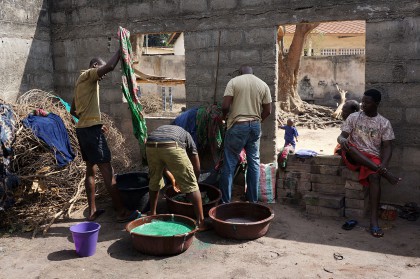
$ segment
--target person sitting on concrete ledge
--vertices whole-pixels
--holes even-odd
[[[341,155],[346,166],[353,171],[359,170],[359,182],[364,186],[369,186],[370,203],[371,207],[370,226],[370,233],[376,237],[383,237],[383,232],[378,224],[378,210],[380,199],[381,190],[380,185],[380,177],[384,177],[393,185],[397,184],[401,179],[390,172],[387,168],[392,155],[392,147],[391,143],[395,138],[393,130],[389,121],[381,115],[377,111],[381,98],[381,94],[378,90],[370,89],[365,92],[362,101],[362,107],[363,111],[349,115],[341,128],[341,133],[337,140],[340,144],[342,148]],[[353,162],[348,162],[350,157]]]
[[[360,110],[360,103],[355,100],[347,100],[343,106],[342,111],[342,116],[343,120],[346,120],[350,114],[354,113],[355,112],[359,112]]]

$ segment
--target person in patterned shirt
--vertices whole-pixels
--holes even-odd
[[[397,184],[401,179],[390,172],[387,168],[392,155],[392,142],[395,138],[394,133],[389,120],[379,114],[377,110],[381,99],[381,94],[378,90],[370,89],[365,92],[362,101],[362,111],[349,115],[341,128],[341,133],[337,140],[342,148],[341,155],[346,166],[353,171],[359,170],[359,182],[364,186],[368,186],[369,190],[371,210],[370,223],[370,233],[376,237],[383,237],[383,232],[378,224],[378,210],[380,199],[381,190],[380,185],[380,178],[383,177],[389,181],[393,185]]]

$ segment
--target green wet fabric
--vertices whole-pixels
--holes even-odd
[[[191,227],[183,223],[175,221],[168,221],[154,220],[150,223],[147,223],[139,226],[132,229],[131,232],[145,235],[162,236],[171,236],[180,234],[184,234],[193,231]]]
[[[203,149],[207,146],[209,146],[215,165],[221,160],[222,156],[222,143],[224,139],[224,126],[222,120],[222,111],[220,105],[211,105],[206,107],[200,107],[197,111],[196,118],[197,132],[197,136],[198,144],[199,148]]]
[[[134,134],[138,141],[139,142],[142,159],[143,164],[146,164],[145,147],[145,140],[147,136],[147,129],[145,120],[142,113],[143,109],[138,99],[137,93],[138,87],[137,89],[136,77],[132,66],[133,62],[132,57],[132,49],[130,41],[130,32],[122,27],[119,27],[118,36],[120,42],[121,58],[121,64],[123,76],[122,77],[122,89],[125,99],[126,99],[130,109],[132,118],[132,122]]]

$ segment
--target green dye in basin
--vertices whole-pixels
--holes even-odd
[[[175,221],[170,221],[152,220],[152,222],[141,225],[132,229],[130,233],[136,233],[144,235],[161,236],[170,236],[187,233],[193,230],[191,227],[183,223]]]

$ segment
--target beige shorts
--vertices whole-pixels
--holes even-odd
[[[185,149],[179,146],[169,147],[160,147],[158,145],[155,147],[146,146],[146,154],[149,167],[149,177],[150,175],[149,188],[152,191],[158,191],[165,186],[162,176],[163,169],[166,167],[173,175],[176,181],[176,182],[182,193],[189,193],[200,190],[199,189],[197,181],[191,161],[190,161]]]

